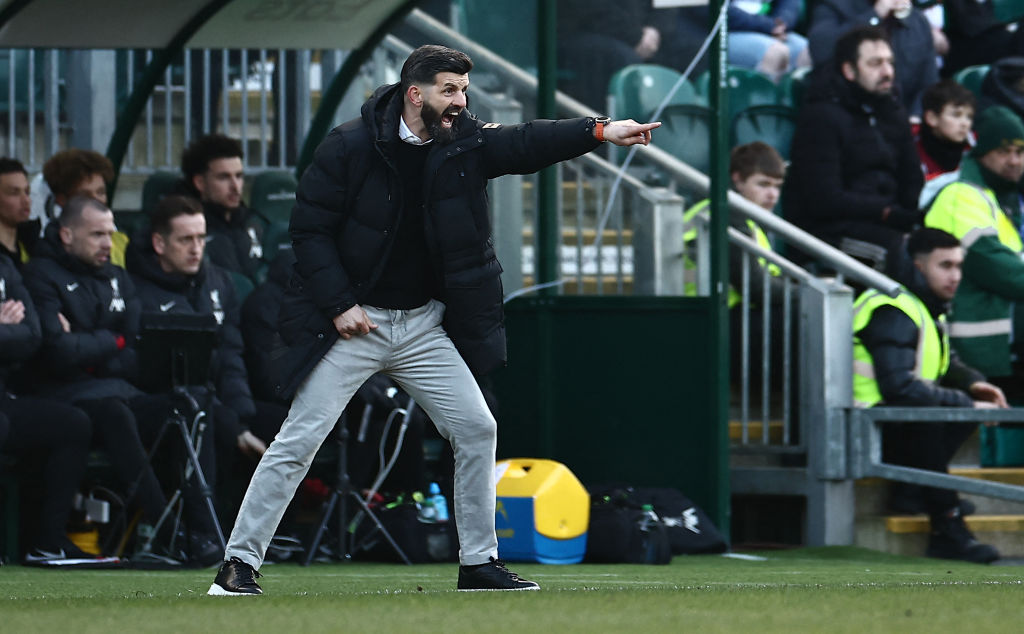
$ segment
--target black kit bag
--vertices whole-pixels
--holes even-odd
[[[679,490],[671,488],[637,488],[632,492],[637,504],[651,504],[666,528],[672,554],[706,554],[727,552],[728,547],[726,540],[704,511],[697,506]]]
[[[602,563],[668,564],[672,557],[668,534],[666,528],[653,511],[635,503],[630,494],[623,489],[615,487],[592,487],[590,491],[591,497],[591,509],[585,557],[586,562]]]
[[[458,560],[458,539],[454,521],[428,523],[420,521],[418,508],[412,502],[374,507],[374,513],[391,536],[412,563],[454,562]],[[372,520],[360,511],[349,526],[349,536],[352,540],[352,554],[354,559],[371,561],[402,562],[402,560]]]

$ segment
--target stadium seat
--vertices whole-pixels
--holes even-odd
[[[510,62],[532,73],[536,72],[537,15],[535,2],[523,2],[519,0],[455,0],[452,6],[460,31],[475,41],[483,43],[493,51]],[[513,15],[517,17],[513,21],[508,18]]]
[[[660,118],[664,126],[655,137],[656,145],[701,172],[708,173],[710,164],[711,110],[706,106],[694,104],[674,104],[667,107]]]
[[[989,65],[976,65],[966,67],[962,69],[954,74],[954,80],[970,90],[976,97],[980,97],[982,84],[989,71]]]
[[[234,285],[238,303],[240,305],[255,288],[254,282],[250,278],[243,274],[235,271],[228,271]]]
[[[789,159],[790,147],[796,124],[796,113],[792,107],[781,105],[758,105],[741,110],[732,121],[730,129],[730,139],[732,147],[756,141],[761,141],[775,148],[785,160]]]
[[[647,121],[681,77],[680,73],[670,68],[649,64],[638,64],[624,67],[615,73],[609,81],[609,114],[614,119],[632,118],[638,121]],[[670,104],[689,104],[704,105],[704,100],[697,95],[692,85],[686,80],[673,95]]]
[[[803,97],[810,78],[811,68],[803,68],[784,74],[780,80],[778,86],[778,97],[779,103],[798,109],[802,104]]]
[[[130,238],[134,238],[139,230],[148,223],[148,214],[136,211],[115,211],[114,216],[115,224],[118,231],[123,233]]]
[[[993,15],[998,22],[1005,24],[1013,23],[1024,17],[1024,3],[1019,0],[991,0]]]
[[[277,170],[258,173],[253,179],[250,197],[250,208],[256,211],[270,223],[281,221],[287,224],[290,218],[292,207],[294,203],[297,184],[296,178],[291,171]]]
[[[142,199],[142,211],[147,214],[153,210],[160,201],[166,196],[175,192],[182,178],[177,172],[163,171],[156,171],[147,178],[143,186]]]
[[[262,243],[264,255],[264,259],[268,262],[272,262],[277,256],[281,250],[291,248],[291,244],[290,235],[288,229],[288,221],[273,221],[264,230]]]
[[[756,71],[740,67],[730,66],[727,71],[729,121],[733,120],[739,112],[752,106],[776,104],[780,102],[779,90],[775,83],[765,75]],[[710,73],[705,71],[697,80],[697,92],[706,99],[709,89]]]

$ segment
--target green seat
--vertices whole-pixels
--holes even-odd
[[[989,65],[975,65],[966,67],[954,74],[954,80],[970,90],[975,96],[980,97],[982,84],[990,69]]]
[[[250,197],[250,208],[254,209],[270,223],[281,221],[288,222],[290,218],[293,205],[295,201],[295,191],[297,187],[297,181],[292,171],[276,170],[258,173],[253,179]]]
[[[1020,20],[1024,15],[1024,0],[991,0],[995,19],[1001,23],[1007,24]]]
[[[137,211],[115,211],[114,216],[115,224],[118,230],[126,235],[130,238],[134,238],[137,232],[148,223],[148,214]]]
[[[228,271],[232,279],[235,289],[238,303],[240,305],[255,288],[255,284],[250,278],[243,274],[235,271]]]
[[[475,41],[486,44],[488,48],[510,62],[532,73],[536,71],[537,14],[535,2],[523,2],[519,0],[456,0],[452,5],[460,31]]]
[[[144,182],[142,196],[142,211],[147,214],[154,210],[161,200],[168,195],[174,193],[177,189],[182,178],[180,174],[176,172],[164,171],[157,171],[150,175]]]
[[[761,141],[775,148],[785,160],[789,159],[790,148],[796,125],[796,112],[788,106],[778,105],[759,105],[750,107],[738,113],[731,123],[730,138],[732,147],[757,141]]]
[[[662,114],[661,119],[663,126],[655,136],[655,143],[658,147],[705,174],[709,173],[710,159],[710,145],[712,112],[708,107],[696,104],[674,104],[667,107]]]
[[[269,224],[264,231],[262,243],[264,254],[264,259],[269,262],[273,261],[282,249],[291,249],[291,242],[288,225],[288,221],[274,221]]]
[[[726,80],[728,88],[728,120],[732,121],[738,113],[752,106],[776,104],[780,102],[779,88],[765,75],[757,71],[740,67],[728,66]],[[699,94],[706,98],[709,93],[710,73],[705,71],[698,79],[696,88]]]
[[[669,92],[677,83],[682,74],[672,69],[654,64],[637,64],[624,67],[615,73],[609,81],[609,114],[615,119],[631,118],[640,121],[648,121]],[[704,105],[705,101],[698,96],[692,84],[685,80],[679,87],[668,104],[689,104]]]
[[[790,106],[797,109],[802,105],[803,97],[810,79],[811,68],[801,68],[788,73],[782,76],[778,85],[778,97],[779,103]]]

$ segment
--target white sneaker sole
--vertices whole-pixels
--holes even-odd
[[[540,590],[540,586],[532,586],[534,587],[514,588],[493,588],[471,589],[456,589],[460,592],[493,592],[516,591],[536,591]]]
[[[212,596],[261,596],[258,594],[235,592],[231,592],[218,585],[217,583],[213,583],[206,594]]]

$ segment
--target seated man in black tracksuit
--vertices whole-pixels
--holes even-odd
[[[142,511],[144,524],[156,525],[166,502],[154,472],[148,461],[143,439],[153,442],[165,417],[156,414],[169,412],[167,397],[145,395],[132,384],[137,374],[136,339],[141,306],[128,273],[110,263],[111,239],[114,230],[113,213],[101,202],[78,195],[68,202],[57,223],[49,224],[26,269],[26,283],[39,314],[43,342],[36,366],[36,388],[41,395],[72,404],[86,412],[92,422],[97,440],[109,455],[130,503]],[[215,530],[203,508],[201,496],[191,487],[186,487],[186,502],[192,522],[192,555],[205,549],[214,557],[210,536]],[[205,467],[212,464],[212,440],[200,455]]]
[[[88,557],[66,537],[65,531],[74,496],[85,472],[91,431],[90,421],[82,411],[70,405],[45,399],[28,397],[16,391],[13,384],[19,376],[21,364],[31,358],[41,342],[39,321],[32,301],[13,262],[6,255],[0,254],[0,453],[18,458],[20,467],[25,467],[43,485],[38,518],[31,545],[25,554],[25,563],[38,565],[59,564],[65,559]]]
[[[202,207],[193,199],[185,196],[174,195],[164,198],[151,214],[150,240],[136,239],[128,246],[127,263],[144,312],[212,314],[217,321],[219,342],[211,361],[211,373],[218,403],[213,412],[219,470],[223,473],[234,459],[236,449],[256,460],[266,451],[266,443],[250,431],[249,424],[254,417],[262,418],[249,388],[245,365],[242,357],[243,343],[239,328],[239,306],[231,276],[218,265],[203,260],[206,232]]]
[[[220,134],[211,134],[199,138],[188,146],[182,156],[182,170],[189,193],[201,201],[206,221],[206,254],[211,262],[229,271],[242,273],[258,284],[267,270],[263,255],[262,240],[264,224],[256,213],[246,207],[241,198],[244,179],[242,145],[236,140]]]

